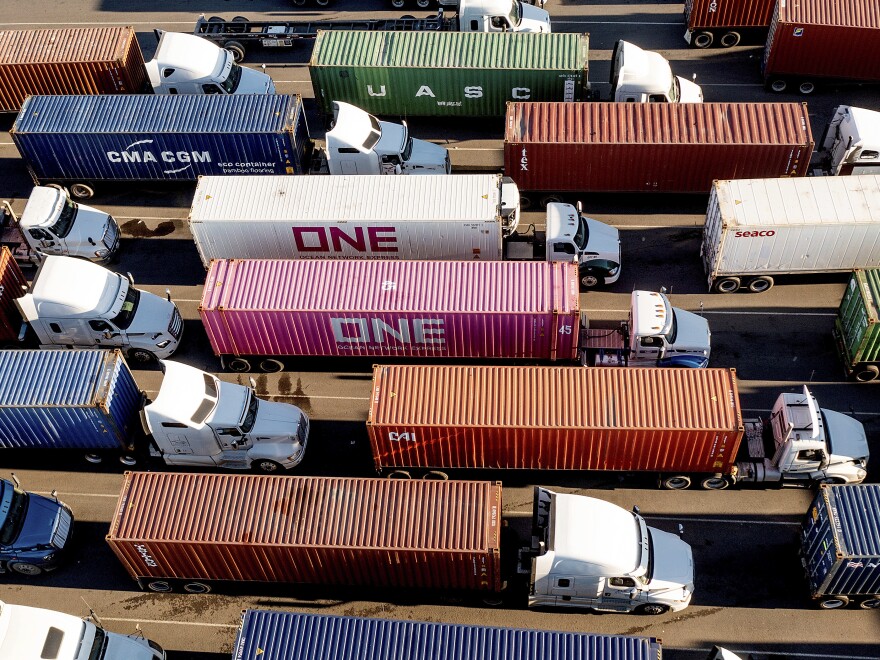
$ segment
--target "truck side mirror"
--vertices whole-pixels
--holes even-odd
[[[126,272],[126,277],[129,282],[131,286],[134,286],[134,280],[132,275],[130,272]]]
[[[639,513],[640,515],[640,509],[637,505],[633,505],[632,510],[632,512],[638,515]]]
[[[14,483],[16,488],[21,488],[21,484],[16,474],[15,473],[11,473],[11,477]]]
[[[255,379],[252,377],[249,378],[249,383],[252,389],[256,390],[257,385]]]

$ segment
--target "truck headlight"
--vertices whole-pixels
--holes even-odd
[[[157,343],[156,342],[156,346],[161,349],[166,347],[171,343],[171,339],[166,339]]]
[[[94,253],[95,257],[99,259],[103,259],[107,257],[109,255],[110,251],[109,249],[99,249],[101,250],[96,250]]]

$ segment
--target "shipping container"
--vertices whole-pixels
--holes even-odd
[[[863,484],[858,485],[822,485],[811,506],[803,523],[801,533],[801,554],[812,598],[824,609],[833,609],[857,602],[865,609],[880,608],[880,484]]]
[[[133,27],[99,27],[46,29],[0,30],[0,112],[18,112],[28,95],[105,94],[129,94],[150,91],[142,54]]]
[[[411,116],[504,116],[506,102],[518,100],[545,101],[589,101],[588,62],[589,39],[587,34],[560,33],[380,32],[349,31],[320,31],[308,66],[316,98],[325,115],[333,116],[332,101],[349,102],[373,114]]]
[[[806,175],[814,144],[806,104],[799,103],[512,103],[508,106],[504,150],[505,173],[514,179],[521,191],[581,192],[656,192],[709,194],[713,180],[755,177],[797,177]]]
[[[803,94],[811,94],[819,83],[827,81],[880,82],[880,4],[875,0],[849,0],[842,2],[831,0],[800,0],[796,2],[777,2],[763,54],[762,67],[765,85],[774,91],[780,92],[796,88]]]
[[[120,351],[80,350],[0,350],[0,449],[81,449],[90,450],[129,449],[133,446],[135,429],[139,428],[138,415],[143,398]]]
[[[492,591],[500,590],[500,546],[501,486],[490,482],[414,481],[378,479],[127,472],[106,541],[140,587],[163,592],[181,586],[188,592],[206,591],[214,581],[233,581],[330,584],[372,587]]]
[[[210,264],[199,311],[214,353],[220,357],[237,356],[228,363],[233,370],[250,370],[249,356],[381,356],[459,358],[517,358],[551,360],[575,360],[580,313],[577,264],[555,262],[365,261],[343,260],[216,260]]]
[[[341,175],[322,177],[251,176],[222,177],[200,177],[189,216],[189,226],[206,269],[212,259],[234,258],[297,259],[337,258],[342,259],[497,260],[502,259],[502,235],[505,221],[501,214],[501,175],[417,176]]]
[[[232,660],[327,660],[386,660],[392,658],[411,660],[521,660],[528,658],[547,660],[662,660],[661,640],[653,638],[421,622],[248,609],[244,611],[241,624],[233,649]]]
[[[744,432],[734,369],[707,369],[526,367],[464,366],[376,366],[373,372],[373,386],[367,425],[376,469],[401,468],[476,468],[546,470],[596,470],[729,473]]]
[[[880,269],[855,270],[850,279],[840,305],[834,327],[835,344],[848,375],[860,382],[874,381],[880,374],[880,307]]]
[[[764,292],[774,284],[773,275],[844,272],[860,268],[880,267],[880,175],[842,177],[815,177],[800,179],[750,179],[713,182],[703,234],[701,253],[710,288],[722,293],[732,292],[742,287],[754,292]]]
[[[16,342],[21,329],[23,320],[14,300],[27,292],[27,282],[21,269],[15,260],[10,250],[6,245],[1,245],[0,250],[0,343]]]
[[[712,46],[731,47],[744,43],[764,43],[776,4],[776,0],[685,0],[684,6],[685,20],[687,27],[685,38],[690,45],[697,48],[707,48]]]
[[[11,130],[11,135],[35,183],[43,186],[46,182],[92,184],[96,181],[195,181],[199,175],[270,174],[301,174],[305,150],[310,144],[301,98],[293,95],[259,94],[233,94],[229,95],[123,95],[101,96],[35,96],[27,99]]]

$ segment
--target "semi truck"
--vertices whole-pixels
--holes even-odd
[[[206,19],[204,13],[198,19],[193,33],[233,53],[237,62],[242,62],[247,51],[251,47],[280,48],[291,47],[316,38],[319,30],[329,31],[340,30],[378,31],[525,32],[551,32],[549,12],[515,0],[459,0],[454,16],[447,17],[441,7],[436,15],[425,18],[405,17],[390,19],[320,20],[310,21],[254,21],[239,15],[228,21],[216,15]]]
[[[828,3],[824,0],[801,0],[797,2],[776,2],[775,8],[762,58],[762,70],[765,87],[774,92],[796,91],[805,95],[812,94],[821,84],[840,83],[880,83],[880,63],[876,54],[880,51],[880,4],[873,2]]]
[[[159,42],[154,59],[145,63],[134,29],[128,27],[101,27],[4,30],[0,48],[0,112],[18,112],[29,95],[52,94],[120,94],[143,93],[168,94],[232,94],[275,93],[275,87],[270,77],[264,73],[242,67],[234,62],[230,52],[193,35],[157,31]]]
[[[836,108],[817,145],[810,174],[814,176],[859,175],[880,174],[880,112],[846,105],[841,105]]]
[[[335,174],[395,174],[450,173],[448,152],[443,147],[411,138],[406,125],[383,122],[353,106],[335,102],[330,104],[337,123],[327,134],[325,148],[320,150],[310,137],[300,95],[192,95],[36,96],[27,99],[10,133],[36,185],[53,184],[67,185],[73,198],[86,199],[93,196],[97,184],[105,182],[194,181],[201,175],[330,173]]]
[[[20,660],[50,657],[54,660],[130,660],[166,660],[166,655],[161,646],[139,634],[126,635],[107,631],[89,620],[53,610],[0,602],[0,657]],[[92,613],[89,618],[95,618]]]
[[[570,204],[550,204],[547,209],[545,231],[534,231],[534,225],[518,233],[520,200],[517,185],[499,174],[417,177],[343,176],[328,178],[270,176],[200,177],[187,222],[206,270],[213,259],[285,259],[317,259],[472,260],[476,261],[529,260],[576,262],[582,287],[589,288],[618,281],[621,269],[619,230],[588,217]]]
[[[819,608],[829,610],[854,605],[866,610],[880,609],[880,487],[876,484],[857,485],[827,485],[821,487],[803,521],[800,536],[800,554],[811,598]]]
[[[31,453],[62,450],[81,451],[88,462],[97,463],[111,456],[130,466],[152,457],[174,466],[205,466],[236,470],[251,469],[269,474],[297,466],[303,458],[309,435],[309,419],[297,406],[257,399],[254,388],[222,381],[210,374],[174,361],[161,361],[162,380],[156,400],[147,400],[119,351],[74,350],[0,351],[0,450],[25,450]]]
[[[518,573],[528,577],[528,606],[586,608],[602,611],[656,614],[686,609],[694,591],[694,571],[691,547],[677,536],[648,526],[639,514],[595,498],[535,488],[530,539],[514,540],[503,529],[501,484],[484,481],[431,481],[317,477],[285,477],[127,472],[106,539],[114,553],[142,589],[160,592],[179,590],[195,594],[241,582],[335,585],[349,589],[400,589],[481,594],[496,599]],[[525,600],[526,594],[510,592],[510,597]],[[515,573],[505,567],[516,564]]]
[[[504,172],[517,183],[525,204],[562,202],[569,196],[592,192],[627,192],[708,193],[715,179],[774,176],[795,177],[807,175],[814,144],[806,103],[606,103],[516,102],[508,104],[504,142]]]
[[[844,367],[847,376],[858,382],[869,382],[877,379],[880,374],[880,308],[880,269],[860,269],[852,273],[841,301],[832,331],[835,347]]]
[[[213,351],[230,370],[244,372],[256,368],[271,372],[283,370],[285,359],[295,356],[331,356],[520,359],[569,363],[706,367],[710,352],[710,332],[705,318],[672,306],[664,293],[641,291],[632,293],[630,320],[610,329],[588,328],[588,320],[581,314],[577,267],[574,263],[542,262],[307,260],[213,260],[208,272],[199,311]]]
[[[750,44],[764,43],[767,35],[776,4],[775,0],[684,0],[684,15],[687,28],[684,37],[686,41],[691,47],[703,49],[715,46],[726,48],[737,46],[742,42]]]
[[[14,300],[27,290],[28,283],[21,268],[7,245],[1,245],[0,250],[0,346],[6,347],[10,344],[17,344],[22,325],[21,315]]]
[[[326,116],[332,114],[332,101],[350,102],[374,114],[404,116],[476,116],[503,117],[509,101],[581,101],[596,100],[588,81],[589,34],[558,33],[547,34],[515,33],[320,31],[308,66],[318,106]],[[672,75],[668,62],[658,54],[645,52],[633,44],[620,41],[614,49],[611,78],[611,101],[702,102],[702,92],[695,83]]]
[[[448,470],[489,469],[608,471],[657,475],[658,486],[665,489],[685,489],[696,483],[706,490],[721,490],[738,483],[766,483],[776,485],[805,485],[819,483],[859,483],[865,478],[869,452],[864,425],[849,416],[820,408],[809,390],[780,393],[768,419],[743,419],[734,369],[633,369],[514,366],[375,366],[367,425],[376,471],[400,477],[425,475],[445,479]]]
[[[731,293],[742,289],[755,293],[766,291],[774,285],[776,277],[824,273],[849,272],[855,269],[880,267],[880,220],[874,211],[880,204],[880,174],[844,177],[814,177],[795,179],[744,179],[715,181],[712,185],[702,240],[701,255],[710,290],[720,293]]]

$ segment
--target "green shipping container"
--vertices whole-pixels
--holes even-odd
[[[880,323],[878,319],[878,300],[880,300],[880,269],[854,270],[841,303],[835,325],[834,333],[837,347],[847,369],[847,373],[859,381],[865,382],[876,379],[880,373]]]
[[[319,31],[309,67],[316,98],[325,115],[332,115],[332,101],[348,102],[374,114],[406,116],[505,116],[507,101],[589,101],[588,62],[589,35],[569,33],[503,33]]]

